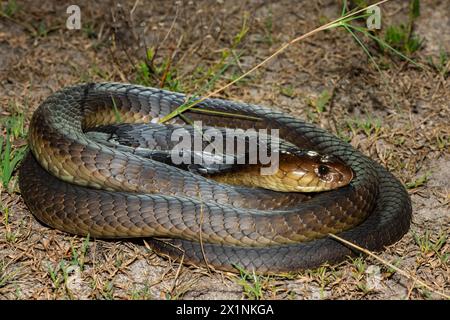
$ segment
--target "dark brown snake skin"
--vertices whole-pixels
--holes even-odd
[[[332,233],[370,250],[378,250],[400,239],[409,228],[411,216],[411,206],[408,194],[400,182],[380,165],[326,131],[282,113],[259,106],[216,99],[207,99],[197,106],[210,110],[259,117],[259,121],[218,116],[191,111],[184,113],[193,120],[202,120],[204,125],[246,128],[280,128],[280,137],[301,147],[337,156],[353,168],[355,177],[349,186],[309,196],[298,193],[280,193],[267,190],[228,186],[164,164],[105,146],[91,140],[84,134],[85,130],[101,125],[116,123],[119,117],[122,122],[145,122],[168,114],[186,100],[183,94],[128,84],[100,83],[82,85],[66,88],[50,96],[34,113],[29,129],[29,143],[31,151],[20,168],[20,187],[23,198],[34,215],[45,224],[70,233],[101,238],[119,238],[150,237],[150,244],[155,250],[190,263],[199,265],[207,263],[219,269],[235,271],[235,265],[259,272],[283,272],[315,267],[325,262],[336,262],[355,252],[327,235]]]

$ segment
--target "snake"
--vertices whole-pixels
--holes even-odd
[[[379,251],[401,239],[409,229],[412,212],[410,198],[403,184],[385,168],[344,141],[320,127],[264,106],[215,98],[199,99],[195,107],[182,112],[184,116],[172,119],[173,125],[185,125],[184,117],[214,127],[265,130],[277,129],[282,139],[302,149],[337,158],[350,168],[353,174],[350,182],[338,188],[315,193],[283,192],[248,186],[233,185],[219,181],[122,149],[95,140],[87,132],[98,127],[120,123],[143,124],[157,121],[179,109],[192,98],[184,94],[140,85],[107,82],[80,84],[63,88],[46,98],[34,112],[30,122],[28,140],[30,151],[23,161],[19,170],[19,185],[22,197],[33,215],[44,224],[71,234],[107,239],[144,238],[154,251],[176,261],[197,266],[206,266],[225,271],[236,272],[242,268],[259,273],[289,272],[315,268],[325,263],[336,263],[359,252],[330,235],[335,235],[367,250]]]

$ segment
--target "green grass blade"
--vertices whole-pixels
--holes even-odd
[[[114,97],[111,94],[111,99],[113,104],[113,108],[116,122],[118,123],[122,123],[122,120],[121,115],[117,107]]]
[[[219,115],[225,117],[239,118],[247,120],[261,121],[262,119],[258,117],[250,116],[241,114],[237,114],[219,111],[212,110],[200,108],[193,107],[189,109],[194,112],[209,114],[215,115]]]
[[[375,36],[368,32],[363,28],[351,25],[348,25],[348,27],[360,32],[374,40],[381,44],[381,45],[386,47],[404,59],[413,64],[417,67],[421,69],[424,69],[424,67],[399,51],[391,46],[386,42],[380,38]]]
[[[357,43],[361,46],[364,51],[368,56],[371,61],[376,67],[379,72],[382,73],[380,68],[376,62],[368,49],[356,35],[349,27],[349,25],[345,24],[342,26],[350,33]]]

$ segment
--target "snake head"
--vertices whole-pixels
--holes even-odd
[[[340,159],[338,157],[330,155],[320,155],[318,159],[317,163],[313,165],[315,174],[316,174],[320,181],[324,183],[324,188],[328,187],[331,189],[333,189],[348,185],[350,183],[354,176],[353,170]]]
[[[325,191],[335,189],[349,184],[354,176],[353,170],[340,159],[332,155],[323,155],[313,151],[306,151],[303,150],[295,152],[280,155],[279,168],[276,174],[282,181],[283,189],[278,191],[314,192]]]

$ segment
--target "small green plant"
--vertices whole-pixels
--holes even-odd
[[[249,17],[248,13],[244,13],[242,25],[240,29],[236,35],[234,36],[232,44],[232,48],[234,49],[240,44],[247,34],[249,30],[249,28],[247,24],[248,22],[248,17]]]
[[[131,299],[134,300],[147,300],[152,299],[152,295],[150,291],[150,287],[146,282],[141,288],[137,289],[136,288],[131,291]]]
[[[356,285],[358,289],[364,293],[365,294],[369,293],[371,290],[368,286],[366,282],[367,281],[358,281]]]
[[[263,293],[263,289],[264,283],[268,281],[268,278],[263,277],[258,275],[254,272],[250,272],[237,265],[233,265],[239,272],[239,278],[237,281],[238,284],[242,286],[245,297],[252,300],[260,300],[264,297]]]
[[[366,275],[367,265],[365,261],[362,257],[357,257],[359,258],[352,259],[353,267],[354,267],[354,271],[352,271],[352,275],[356,282],[356,287],[360,290],[365,294],[369,292],[370,288],[368,287],[366,279]]]
[[[265,32],[264,40],[267,44],[272,45],[273,43],[273,35],[272,37],[273,31],[273,16],[271,8],[269,8],[269,11],[267,16],[264,22],[264,34]]]
[[[378,118],[367,117],[369,118],[364,119],[360,119],[360,118],[349,120],[346,122],[348,127],[352,132],[353,136],[356,136],[359,132],[363,132],[367,137],[373,136],[371,135],[377,136],[380,132],[382,127],[381,120]]]
[[[101,293],[104,299],[109,300],[114,300],[114,286],[112,282],[113,281],[107,281],[103,287],[101,291]]]
[[[360,276],[364,275],[365,272],[367,268],[367,266],[364,259],[362,257],[358,257],[354,259],[352,259],[353,265],[355,267],[356,271],[356,275]]]
[[[53,267],[51,263],[48,263],[47,268],[47,272],[52,282],[53,287],[57,292],[59,289],[63,289],[67,295],[69,299],[74,299],[73,293],[70,290],[68,285],[69,275],[77,270],[78,267],[71,263],[63,259]]]
[[[89,242],[90,238],[89,233],[84,240],[80,249],[78,250],[75,248],[73,244],[71,244],[72,255],[72,259],[71,264],[79,267],[81,271],[83,271],[85,262],[86,254],[88,250],[89,246]]]
[[[21,112],[21,107],[11,100],[8,104],[8,110],[11,110],[12,114],[8,116],[4,117],[0,119],[0,127],[3,127],[11,133],[11,139],[15,139],[24,138],[26,135],[25,128],[24,123],[25,125],[25,118],[23,112]]]
[[[146,54],[145,60],[138,63],[136,69],[137,69],[136,82],[139,84],[146,86],[151,86],[159,81],[159,86],[170,90],[179,92],[183,91],[181,83],[177,78],[176,71],[172,66],[172,57],[166,57],[161,63],[157,64],[155,62],[156,55],[156,51],[154,47],[147,49]]]
[[[0,203],[0,210],[3,215],[3,223],[5,227],[5,238],[7,242],[14,243],[16,242],[18,238],[21,233],[22,225],[18,225],[20,226],[16,228],[11,228],[9,221],[10,215],[10,208],[6,206],[4,206]]]
[[[95,39],[97,37],[97,33],[95,32],[94,27],[92,23],[88,22],[89,23],[84,23],[82,29],[83,32],[86,36],[87,37],[91,39]]]
[[[54,288],[57,289],[59,288],[61,284],[66,282],[67,280],[68,274],[66,265],[64,260],[63,260],[54,267],[50,264],[48,264],[47,269],[47,271],[51,279]]]
[[[12,115],[4,118],[0,120],[0,128],[4,133],[4,135],[0,136],[0,178],[1,188],[5,188],[8,192],[12,192],[14,189],[14,184],[10,186],[10,181],[12,180],[13,174],[18,164],[22,159],[26,152],[26,146],[21,146],[15,147],[14,142],[21,139],[24,139],[26,135],[24,127],[24,115],[20,112],[16,112]],[[15,104],[10,103],[9,106],[12,109],[18,109]]]
[[[405,184],[408,189],[412,189],[417,188],[426,184],[428,180],[431,175],[431,172],[426,172],[424,175],[420,176],[416,179],[413,181],[409,182]]]
[[[324,89],[318,97],[313,99],[310,99],[309,104],[314,107],[317,113],[323,113],[325,110],[326,112],[326,107],[330,101],[332,96],[330,92],[328,90]]]
[[[421,252],[426,255],[431,254],[435,254],[440,255],[440,251],[443,247],[447,241],[447,235],[443,232],[439,233],[438,237],[433,237],[431,231],[427,230],[422,234],[413,233],[414,240],[419,247]]]
[[[0,136],[0,180],[3,188],[4,188],[8,191],[12,190],[9,185],[13,175],[14,170],[18,164],[22,159],[24,157],[26,148],[22,147],[17,149],[12,149],[11,136],[10,129],[7,128],[5,137]]]
[[[388,278],[397,273],[397,270],[394,268],[388,265],[383,267],[387,268],[386,269],[386,272],[385,277]],[[399,269],[402,263],[403,259],[402,257],[397,257],[391,264],[395,267]]]
[[[306,271],[306,274],[317,282],[320,287],[319,288],[319,297],[317,297],[321,299],[325,298],[325,287],[326,287],[336,278],[336,274],[334,270],[328,266],[324,265],[319,267],[315,269],[311,269]]]
[[[4,7],[1,8],[1,12],[0,13],[8,17],[12,17],[20,10],[20,6],[17,4],[16,0],[8,0],[4,6]]]
[[[410,0],[409,16],[408,20],[406,24],[394,25],[389,26],[386,31],[384,37],[385,42],[394,48],[407,55],[411,55],[422,47],[423,43],[423,39],[418,36],[419,35],[414,34],[413,29],[415,20],[420,16],[420,0]],[[379,42],[380,46],[383,50],[388,49],[384,44]]]
[[[378,71],[382,74],[380,67],[367,47],[358,37],[355,32],[358,32],[369,38],[373,40],[384,50],[388,50],[416,66],[420,68],[423,67],[411,59],[404,53],[390,44],[386,41],[370,32],[367,28],[361,27],[351,24],[352,21],[363,18],[364,20],[367,16],[367,14],[362,14],[357,16],[352,16],[346,19],[343,19],[335,24],[331,25],[329,28],[339,27],[343,27],[346,31],[350,33],[354,39],[367,55]],[[410,15],[410,21],[408,25],[410,30],[408,38],[412,38],[412,28],[415,17],[414,15]],[[344,0],[342,12],[343,17],[347,12],[347,2],[348,1]],[[417,13],[418,8],[411,6],[411,12]],[[412,0],[412,2],[419,2],[416,0]],[[409,48],[412,49],[413,45]]]
[[[154,47],[147,49],[146,54],[146,60],[144,61],[139,62],[137,66],[137,72],[136,81],[137,83],[145,86],[149,86],[151,85],[153,81],[151,77],[152,67],[150,63],[152,63],[154,55]]]
[[[289,85],[285,86],[281,86],[279,89],[281,94],[290,98],[291,98],[295,97],[295,93],[294,88],[292,85]]]
[[[46,37],[48,34],[49,30],[45,22],[44,21],[40,21],[37,27],[37,32],[36,36],[39,37]]]
[[[403,25],[396,26],[392,25],[387,28],[384,38],[387,43],[394,48],[408,55],[412,54],[421,48],[423,44],[423,39],[419,38],[417,35],[408,33],[408,26]]]
[[[9,128],[11,134],[11,138],[13,139],[17,139],[24,138],[26,134],[25,132],[24,125],[24,121],[25,121],[23,113],[19,113],[15,115],[7,118],[5,124],[7,128]]]
[[[443,264],[446,265],[449,263],[450,259],[450,253],[445,253],[441,255],[440,259]]]

